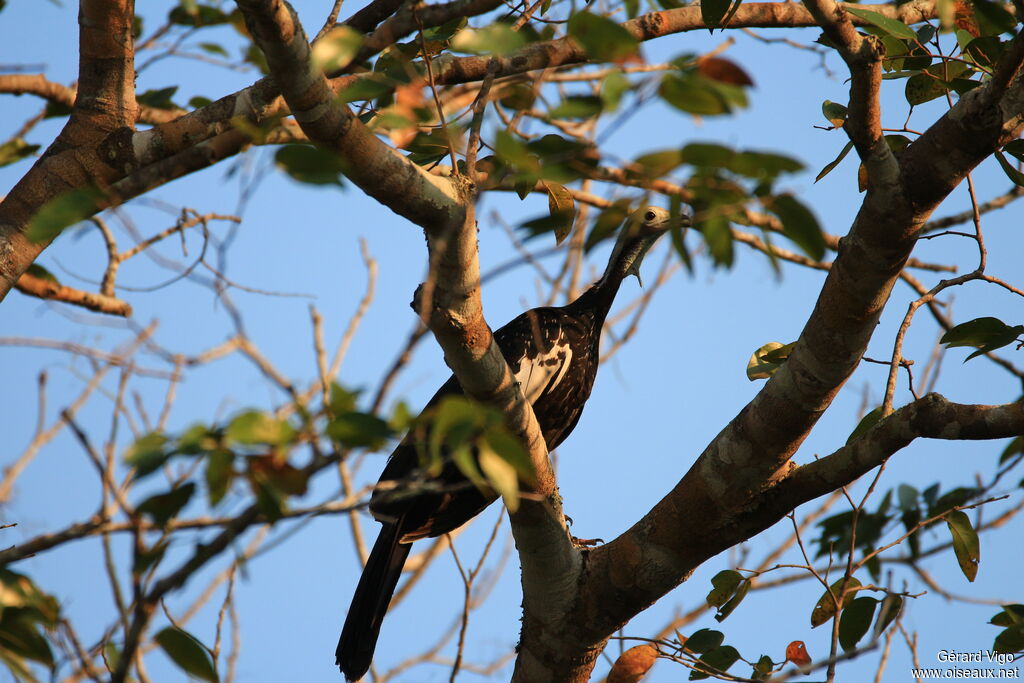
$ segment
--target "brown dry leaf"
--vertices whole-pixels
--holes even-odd
[[[730,60],[718,57],[705,57],[698,60],[697,65],[698,72],[705,77],[716,81],[739,86],[753,86],[754,83],[749,75],[738,65]]]
[[[397,148],[404,148],[414,140],[418,132],[418,128],[416,124],[418,117],[416,110],[424,108],[425,104],[423,91],[425,84],[421,78],[395,88],[394,102],[386,111],[403,118],[411,124],[404,127],[392,128],[388,133],[388,137]]]
[[[657,659],[657,649],[649,644],[643,644],[631,648],[622,653],[614,664],[607,678],[607,683],[638,683],[651,668]]]
[[[973,9],[967,1],[963,0],[957,0],[954,4],[954,24],[957,29],[968,31],[973,37],[979,37],[981,33],[977,24],[974,19]]]
[[[812,660],[807,651],[803,641],[793,641],[786,647],[786,659],[794,664],[798,666],[806,666],[811,664]]]

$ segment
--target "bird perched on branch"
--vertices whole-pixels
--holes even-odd
[[[539,307],[523,313],[494,333],[494,338],[523,393],[532,406],[549,451],[559,446],[576,426],[593,385],[599,363],[599,345],[603,323],[624,277],[632,273],[639,279],[639,266],[648,249],[674,224],[690,224],[687,215],[674,222],[667,210],[648,206],[631,214],[625,221],[602,277],[572,303],[561,307]],[[336,650],[337,663],[349,682],[359,680],[369,669],[381,625],[414,540],[448,533],[471,519],[497,498],[497,494],[472,486],[454,462],[446,460],[432,487],[394,496],[403,483],[414,479],[421,465],[414,439],[407,437],[398,445],[388,461],[370,502],[370,510],[383,525],[359,580]],[[453,375],[427,404],[437,405],[444,397],[464,393]]]

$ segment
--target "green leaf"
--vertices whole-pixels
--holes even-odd
[[[588,252],[595,246],[606,239],[612,237],[616,231],[633,209],[632,203],[627,199],[618,199],[610,206],[600,212],[593,227],[587,237],[583,251]]]
[[[465,16],[461,16],[435,27],[423,30],[423,38],[427,41],[447,41],[459,31],[466,27],[468,20]]]
[[[358,52],[364,41],[363,34],[350,27],[343,24],[335,27],[313,45],[312,52],[312,64],[327,74],[331,74],[339,72],[349,65]]]
[[[253,410],[241,413],[234,417],[228,425],[225,431],[225,437],[227,441],[244,445],[267,445],[282,446],[291,443],[295,437],[295,431],[286,420],[276,418],[266,413]]]
[[[226,495],[234,475],[233,467],[234,455],[231,451],[221,449],[212,452],[207,456],[204,476],[207,488],[208,499],[211,506],[216,506]]]
[[[1024,624],[1016,624],[1003,630],[994,640],[993,649],[995,653],[1015,654],[1024,650]]]
[[[853,600],[842,613],[839,628],[839,641],[843,649],[848,652],[854,649],[858,643],[869,630],[878,600],[872,597],[860,597]]]
[[[442,460],[442,446],[447,446],[455,458],[454,450],[466,447],[495,416],[490,409],[472,402],[464,396],[448,396],[427,415],[433,422],[429,437],[430,453],[433,467],[439,467]],[[499,416],[496,421],[501,421]]]
[[[217,43],[207,42],[199,42],[198,47],[209,54],[211,54],[223,57],[228,58],[229,54],[225,48]]]
[[[896,19],[892,19],[873,11],[844,5],[844,9],[851,14],[878,27],[887,33],[898,38],[906,39],[916,41],[918,37],[916,33],[912,29],[902,22]]]
[[[148,90],[140,94],[136,94],[136,100],[140,105],[163,110],[171,110],[179,108],[171,99],[178,90],[178,86],[173,86],[161,89]]]
[[[837,157],[831,162],[824,167],[822,169],[815,178],[815,182],[819,181],[834,169],[847,155],[853,148],[853,142],[849,141],[843,148]]]
[[[727,671],[740,657],[739,652],[731,646],[726,645],[718,647],[703,654],[696,664],[695,669],[689,674],[689,680],[699,680],[708,678],[712,675]]]
[[[567,27],[568,33],[584,50],[590,59],[601,62],[621,62],[636,54],[639,48],[639,42],[629,31],[611,19],[585,11],[577,11],[570,16]]]
[[[709,606],[716,607],[720,607],[726,603],[735,593],[740,584],[743,580],[743,576],[740,573],[733,570],[722,570],[715,575],[711,580],[713,588],[706,597],[706,601]]]
[[[1009,326],[997,318],[991,317],[982,317],[955,326],[946,332],[939,341],[949,348],[966,346],[975,347],[977,350],[969,355],[964,362],[982,354],[993,351],[1013,343],[1024,333],[1024,325]]]
[[[1017,604],[1002,605],[1002,611],[993,616],[988,623],[998,626],[1007,627],[1024,623],[1024,605]]]
[[[729,167],[736,155],[735,150],[715,143],[689,143],[681,151],[683,162],[697,167],[712,168],[718,168]]]
[[[701,16],[704,23],[710,30],[721,27],[725,18],[735,12],[738,8],[740,4],[739,0],[719,0],[704,0],[701,4]]]
[[[143,549],[140,553],[137,549],[133,556],[133,564],[132,571],[134,575],[141,576],[161,561],[169,546],[169,542],[165,540],[157,543],[153,546]]]
[[[961,62],[942,62],[928,67],[920,73],[909,78],[905,87],[905,96],[908,103],[912,105],[922,104],[945,94],[950,88],[950,81],[965,71],[969,66]]]
[[[734,259],[733,244],[733,238],[729,220],[724,216],[716,214],[709,216],[698,225],[708,247],[710,253],[716,265],[724,265],[730,268]]]
[[[708,652],[720,646],[724,640],[724,634],[720,631],[704,628],[702,628],[692,634],[685,642],[685,647],[693,653],[700,654]]]
[[[847,445],[859,438],[865,433],[874,427],[882,419],[882,406],[878,406],[863,416],[855,428],[849,436],[846,442]]]
[[[5,618],[0,624],[0,653],[8,652],[43,664],[51,669],[55,667],[55,662],[52,651],[46,639],[33,623],[29,620],[13,618],[5,613]],[[16,614],[15,610],[10,611]]]
[[[746,370],[747,377],[751,381],[768,378],[787,360],[790,353],[795,346],[796,342],[785,344],[777,342],[769,342],[756,350],[750,357]]]
[[[980,561],[980,546],[978,536],[971,523],[969,517],[962,511],[957,510],[947,513],[944,517],[951,534],[955,556],[960,567],[968,581],[973,582],[976,577]]]
[[[963,51],[969,58],[977,64],[988,67],[994,66],[995,64],[1005,51],[1005,44],[996,36],[982,36],[977,38],[973,38],[966,46]]]
[[[774,669],[774,663],[771,657],[767,655],[762,655],[753,667],[753,671],[751,677],[754,680],[767,680]]]
[[[900,484],[897,490],[897,498],[901,510],[906,511],[914,510],[915,511],[919,509],[919,500],[920,494],[916,488],[907,484]]]
[[[30,276],[45,280],[58,285],[61,284],[55,275],[44,267],[35,263],[32,263],[25,272]]]
[[[219,437],[219,432],[212,430],[206,425],[198,422],[190,427],[178,437],[176,448],[177,452],[185,455],[197,455],[217,448]]]
[[[971,4],[974,11],[974,17],[984,35],[994,35],[1002,33],[1015,33],[1017,22],[1015,17],[997,2],[989,0],[972,0]]]
[[[347,87],[338,94],[338,100],[344,103],[373,100],[388,94],[394,90],[395,84],[387,77],[371,73],[367,73]]]
[[[60,606],[54,597],[44,592],[26,575],[6,569],[0,568],[0,613],[8,609],[19,609],[18,619],[22,619],[39,622],[48,628],[55,628],[58,624],[60,617]]]
[[[843,609],[849,606],[856,596],[854,589],[858,588],[862,585],[860,581],[854,577],[841,577],[830,586],[830,590],[826,590],[813,608],[810,621],[812,628],[819,626],[833,617],[836,613],[836,600],[840,600]],[[844,589],[844,581],[846,593],[844,598],[841,593]]]
[[[795,243],[811,258],[815,260],[821,260],[825,252],[825,239],[820,226],[815,216],[805,205],[790,194],[784,194],[773,197],[768,205],[769,210],[777,215],[783,224],[783,234]]]
[[[601,113],[603,106],[603,100],[597,96],[568,96],[547,113],[551,119],[585,119],[597,116]]]
[[[874,638],[880,636],[885,630],[899,615],[902,609],[903,604],[903,600],[902,596],[894,594],[887,594],[881,603],[881,607],[878,612],[874,630]]]
[[[193,2],[182,2],[172,9],[168,16],[169,21],[175,24],[196,27],[211,26],[230,22],[230,16],[221,10],[209,5],[203,5]]]
[[[341,176],[345,168],[344,162],[336,155],[328,151],[310,145],[292,144],[281,147],[275,154],[275,165],[297,181],[303,183],[317,185],[332,185],[342,186]]]
[[[381,448],[393,436],[393,432],[388,422],[372,414],[353,411],[337,414],[327,425],[326,432],[329,437],[350,448],[363,447],[373,449]]]
[[[191,482],[165,493],[152,496],[143,501],[136,509],[139,513],[149,516],[156,525],[163,526],[180,512],[190,500],[196,489],[195,483]]]
[[[714,83],[708,79],[687,73],[681,75],[670,73],[663,77],[659,86],[658,94],[669,104],[684,112],[697,115],[721,115],[730,113],[733,107]]]
[[[199,109],[206,106],[210,105],[213,101],[207,97],[199,96],[195,96],[190,98],[188,102],[189,107],[195,109]]]
[[[1019,455],[1024,453],[1024,438],[1017,436],[1010,441],[1001,453],[998,463],[1001,466],[1005,464]]]
[[[736,609],[746,596],[751,588],[751,584],[750,580],[744,580],[739,586],[733,596],[719,609],[714,618],[719,622],[723,621]]]
[[[1020,161],[1024,161],[1024,139],[1018,139],[1004,145],[1003,150],[1004,152],[1012,155]]]
[[[631,89],[631,84],[627,77],[618,71],[611,71],[602,81],[600,94],[603,104],[603,111],[610,112],[615,111],[618,107],[622,99],[623,95]]]
[[[641,155],[634,160],[634,163],[642,167],[645,175],[650,178],[658,178],[668,174],[684,162],[681,150],[677,149],[667,149]]]
[[[981,493],[981,489],[973,487],[956,487],[938,497],[938,499],[930,503],[928,514],[931,517],[945,512],[951,510],[955,507],[965,505]]]
[[[34,243],[46,242],[55,238],[65,229],[93,215],[100,210],[105,194],[93,187],[83,187],[65,193],[44,205],[30,221],[26,233],[27,240]]]
[[[496,22],[480,29],[466,28],[456,34],[450,42],[453,51],[472,54],[502,56],[521,48],[526,44],[526,37],[520,32],[515,31],[508,23]]]
[[[520,501],[518,479],[515,468],[506,460],[499,455],[484,442],[480,444],[478,459],[479,466],[491,487],[502,497],[505,505],[511,513],[517,511]]]
[[[567,189],[563,185],[545,180],[543,183],[548,193],[548,200],[550,216],[556,221],[554,229],[557,244],[561,244],[571,231],[575,218],[576,213],[574,199]]]
[[[729,162],[727,167],[735,173],[757,180],[772,180],[783,173],[795,173],[803,170],[805,166],[794,158],[783,155],[749,150],[745,150],[735,154]]]
[[[124,462],[136,469],[135,476],[139,478],[144,477],[162,466],[171,453],[165,449],[169,441],[165,435],[158,433],[150,433],[135,441],[133,445],[127,449],[124,455]]]
[[[506,429],[503,424],[499,423],[486,430],[481,440],[481,447],[485,446],[512,466],[520,480],[530,485],[535,484],[536,474],[528,453],[519,440]]]
[[[20,137],[9,140],[0,146],[0,167],[9,165],[35,154],[41,146],[29,143]]]
[[[998,150],[994,153],[1001,167],[1010,180],[1019,186],[1024,186],[1024,174],[1019,170],[1009,163],[1005,156]]]
[[[200,642],[187,632],[174,627],[167,627],[160,631],[154,639],[174,663],[191,676],[206,681],[215,682],[219,680],[210,653]]]
[[[836,128],[841,128],[844,124],[848,113],[848,109],[845,105],[827,100],[822,103],[822,112],[825,118]]]

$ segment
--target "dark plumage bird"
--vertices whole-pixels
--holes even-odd
[[[650,246],[673,225],[667,210],[649,207],[634,212],[625,222],[603,276],[574,302],[562,307],[541,307],[525,312],[495,332],[494,337],[526,399],[530,401],[549,451],[557,447],[574,430],[593,385],[599,363],[599,347],[602,325],[625,275],[639,275],[639,265]],[[443,486],[415,495],[394,496],[395,488],[416,475],[420,462],[413,439],[407,437],[396,447],[385,468],[370,502],[370,510],[383,525],[358,583],[337,647],[337,663],[349,681],[359,680],[369,669],[380,628],[414,540],[449,533],[477,515],[497,497],[470,485],[454,463],[447,461],[438,478]],[[463,393],[454,375],[431,398],[428,407],[449,395]]]

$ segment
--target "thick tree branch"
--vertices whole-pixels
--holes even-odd
[[[295,118],[308,137],[317,144],[338,154],[346,164],[345,175],[365,192],[395,212],[430,231],[440,230],[459,219],[461,202],[452,184],[446,179],[433,177],[380,140],[358,120],[344,103],[338,102],[323,72],[312,64],[309,43],[293,9],[284,0],[239,0],[248,28],[266,57],[275,81]]]
[[[996,79],[966,96],[901,155],[902,176],[898,185],[870,188],[850,233],[843,240],[815,307],[788,361],[712,442],[675,488],[632,528],[610,544],[590,552],[573,617],[558,641],[549,644],[553,652],[569,653],[551,660],[551,679],[568,679],[586,667],[572,657],[582,657],[628,620],[684,580],[700,563],[749,536],[736,536],[737,521],[795,469],[789,460],[860,361],[896,280],[932,210],[972,168],[1024,128],[1024,97],[1019,77],[1018,46],[1013,43],[1004,58],[1018,65],[1004,93]],[[766,525],[774,521],[760,515]],[[608,591],[618,597],[609,602]]]
[[[504,410],[508,426],[529,451],[537,474],[535,490],[543,502],[525,503],[514,525],[518,529],[551,531],[549,520],[555,520],[562,535],[557,545],[568,556],[571,550],[557,503],[554,479],[547,457],[546,446],[529,403],[522,396],[484,318],[480,296],[480,281],[475,219],[470,188],[464,177],[440,178],[428,174],[380,141],[336,99],[324,75],[310,65],[309,45],[291,8],[279,0],[238,0],[253,36],[265,53],[276,82],[283,84],[282,94],[306,134],[316,143],[338,152],[350,165],[345,174],[374,198],[426,229],[431,267],[427,282],[418,292],[416,304],[445,353],[445,359],[469,397]],[[524,566],[538,566],[529,558],[523,558]]]
[[[136,118],[134,52],[134,41],[132,33],[132,22],[134,18],[134,0],[81,0],[79,16],[79,71],[77,96],[69,127],[61,135],[73,131],[77,124],[92,126],[104,131],[112,131],[122,127],[133,128]]]
[[[104,189],[134,166],[134,154],[130,144],[136,113],[134,90],[133,42],[131,29],[134,10],[133,0],[82,0],[79,16],[80,32],[79,86],[71,116],[58,137],[13,188],[0,205],[0,301],[4,297],[47,244],[28,242],[24,233],[32,217],[47,203],[70,190],[91,186]]]
[[[953,440],[985,440],[1015,437],[1024,434],[1024,401],[1000,405],[974,405],[956,404],[937,394],[929,394],[901,408],[879,423],[855,441],[829,455],[797,468],[766,496],[773,506],[790,510],[798,505],[845,486],[879,465],[918,438]]]

